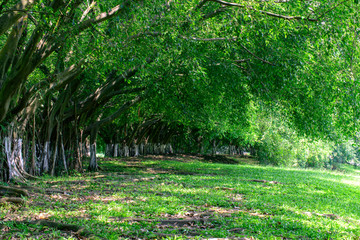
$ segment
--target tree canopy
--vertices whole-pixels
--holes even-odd
[[[359,88],[357,81],[358,63],[358,40],[359,6],[352,1],[295,1],[289,0],[247,1],[197,0],[184,2],[155,0],[150,2],[125,0],[119,1],[7,0],[0,3],[0,111],[1,137],[4,144],[2,151],[3,180],[18,177],[29,171],[33,174],[71,168],[82,169],[82,148],[88,135],[92,153],[90,168],[97,169],[94,152],[98,132],[103,139],[138,143],[152,139],[165,143],[172,136],[196,133],[197,138],[226,139],[231,142],[242,141],[251,137],[253,107],[260,102],[269,108],[279,110],[282,116],[299,131],[307,135],[331,138],[338,135],[353,136],[358,132],[359,112],[358,108]],[[71,162],[66,159],[78,159]]]

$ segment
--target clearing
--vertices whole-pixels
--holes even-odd
[[[176,156],[150,156],[139,158],[114,159],[104,158],[100,160],[101,171],[97,173],[74,174],[64,177],[43,177],[39,180],[29,182],[29,186],[20,186],[27,191],[23,194],[18,193],[22,201],[15,203],[9,203],[3,198],[0,207],[0,239],[154,239],[187,239],[220,238],[243,239],[360,239],[360,171],[350,167],[344,168],[340,171],[332,171],[308,169],[279,168],[260,166],[250,159],[241,159],[231,158],[226,165],[199,157],[178,155]],[[3,187],[0,189],[2,193],[11,192]]]

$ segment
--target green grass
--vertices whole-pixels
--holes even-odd
[[[29,198],[27,206],[0,205],[0,215],[2,230],[0,238],[29,239],[77,239],[77,235],[73,232],[62,231],[30,224],[23,222],[38,219],[47,219],[53,221],[79,225],[95,234],[97,238],[107,239],[146,238],[171,239],[244,237],[255,239],[360,239],[360,170],[344,166],[341,171],[309,170],[268,167],[246,163],[233,165],[209,163],[179,157],[177,158],[135,158],[100,161],[101,171],[98,175],[90,173],[76,176],[55,178],[45,177],[40,180],[31,183],[42,188],[50,188],[71,191],[71,195],[55,194],[50,195],[35,193]],[[281,182],[279,184],[248,181],[253,179]]]

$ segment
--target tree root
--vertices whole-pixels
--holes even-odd
[[[65,191],[57,189],[44,189],[36,187],[30,186],[25,186],[22,188],[29,189],[27,190],[36,192],[43,193],[50,195],[56,193],[62,194],[65,195],[70,195],[73,193],[70,191]]]
[[[35,180],[42,180],[40,178],[30,174],[24,171],[22,171],[22,173],[26,179]]]
[[[263,183],[278,184],[283,184],[283,183],[275,181],[262,180],[254,179],[252,180],[242,180],[244,181],[259,182]]]
[[[23,196],[28,197],[29,195],[29,193],[25,190],[19,188],[3,186],[0,186],[0,196],[4,196],[21,197]]]
[[[7,203],[19,204],[21,205],[25,204],[26,201],[21,198],[17,197],[2,197],[4,198],[0,198],[0,204]]]
[[[96,237],[92,232],[85,230],[86,229],[77,225],[60,223],[46,220],[38,220],[36,221],[32,221],[27,223],[32,224],[43,226],[54,228],[63,231],[72,231],[76,233],[77,235],[87,237]]]
[[[64,191],[56,189],[43,189],[30,186],[24,186],[20,188],[16,187],[0,186],[0,196],[15,197],[21,197],[23,196],[28,197],[30,196],[28,192],[28,190],[30,191],[34,191],[42,193],[45,193],[49,195],[56,193],[67,195],[73,194],[72,193],[68,191]]]

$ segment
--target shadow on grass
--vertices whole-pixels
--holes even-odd
[[[34,201],[42,201],[43,205],[30,204],[26,207],[17,209],[15,213],[1,222],[3,226],[20,234],[30,234],[36,231],[38,235],[46,234],[44,238],[52,238],[54,233],[46,233],[49,229],[21,224],[20,218],[32,218],[36,219],[43,218],[53,221],[78,225],[93,233],[100,238],[107,239],[132,238],[170,238],[175,235],[185,238],[198,235],[205,238],[246,237],[256,237],[262,239],[276,238],[311,239],[341,239],[355,237],[360,235],[359,219],[360,215],[358,200],[360,196],[360,190],[341,181],[352,179],[342,174],[323,171],[276,168],[250,165],[209,164],[196,160],[195,162],[146,158],[137,159],[110,159],[100,162],[103,171],[98,174],[88,174],[78,181],[53,181],[45,184],[74,189],[74,194],[70,196],[56,195],[44,196],[40,195],[32,196]],[[277,181],[284,184],[271,184],[267,182],[251,182],[250,179],[262,179],[270,181]],[[76,236],[72,231],[64,233],[59,232],[57,236],[67,235]],[[323,214],[333,214],[334,218],[330,218]]]

